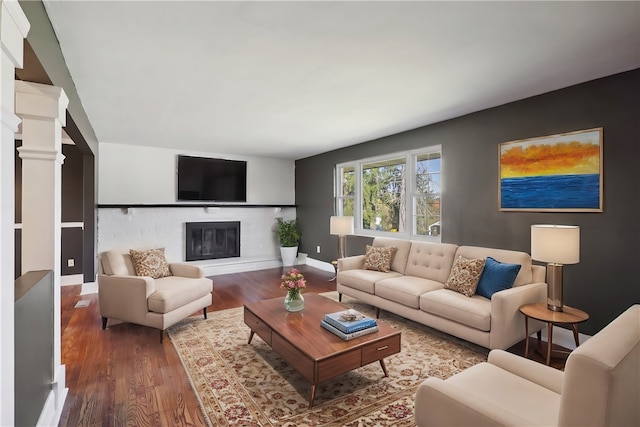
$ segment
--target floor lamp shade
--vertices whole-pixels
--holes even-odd
[[[548,303],[548,309],[555,311],[562,311],[563,303],[563,278],[562,269],[564,264],[575,264],[579,262],[580,254],[580,230],[578,226],[555,225],[541,224],[541,225],[531,225],[531,253],[532,259],[547,263]]]
[[[343,258],[345,255],[345,236],[354,234],[354,216],[331,216],[330,221],[330,235],[338,235],[338,258]]]

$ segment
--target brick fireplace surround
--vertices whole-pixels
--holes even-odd
[[[97,247],[99,253],[112,249],[151,248],[164,247],[168,262],[181,262],[186,260],[185,248],[186,234],[186,222],[222,222],[239,221],[241,225],[240,257],[193,261],[204,268],[206,275],[213,275],[278,267],[281,266],[279,251],[273,228],[277,217],[288,219],[295,219],[295,208],[291,207],[204,207],[200,206],[188,207],[98,207],[97,222]]]

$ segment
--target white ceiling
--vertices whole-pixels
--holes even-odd
[[[345,2],[195,1],[44,1],[79,96],[100,142],[162,147],[235,155],[253,155],[296,159],[385,136],[579,83],[640,67],[640,2],[387,2],[365,1]]]

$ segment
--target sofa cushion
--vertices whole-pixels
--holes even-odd
[[[460,390],[464,391],[468,398],[476,401],[481,405],[485,406],[488,412],[494,411],[517,415],[522,420],[522,425],[539,426],[547,426],[558,425],[558,418],[560,410],[560,395],[534,382],[488,363],[481,363],[463,371],[449,378],[446,382]]]
[[[389,272],[390,270],[392,259],[398,248],[394,246],[386,247],[374,247],[366,244],[366,252],[363,267],[364,269],[373,270],[384,272]]]
[[[394,277],[399,277],[402,275],[394,271],[386,272],[382,272],[371,270],[356,269],[352,270],[339,271],[337,275],[337,282],[344,285],[373,295],[374,293],[374,284],[378,281]]]
[[[415,309],[420,308],[420,296],[425,293],[443,288],[443,284],[439,282],[414,276],[402,276],[400,277],[387,279],[376,282],[375,287],[375,295],[388,300],[396,302]]]
[[[409,252],[411,247],[411,241],[401,239],[391,238],[375,237],[372,246],[377,247],[384,247],[395,246],[397,250],[391,262],[391,270],[399,273],[404,274]]]
[[[499,291],[511,288],[522,265],[516,264],[501,263],[490,257],[486,257],[485,266],[481,275],[476,292],[477,294],[490,299],[493,294]]]
[[[472,259],[468,259],[461,256],[458,256],[444,285],[444,288],[458,292],[468,297],[470,297],[475,294],[478,282],[485,264],[485,260],[481,258]]]
[[[175,309],[183,306],[192,301],[196,300],[212,291],[212,284],[211,280],[204,278],[196,279],[174,276],[155,279],[155,285],[156,291],[147,298],[148,310],[157,313],[167,313]]]
[[[456,256],[462,256],[466,258],[485,258],[489,256],[500,262],[507,263],[519,264],[522,266],[514,282],[513,287],[515,287],[530,283],[532,280],[532,263],[531,256],[525,252],[513,251],[509,250],[470,246],[460,246],[456,252]]]
[[[478,295],[467,297],[457,292],[445,289],[425,293],[420,296],[420,309],[424,311],[465,325],[483,331],[489,331],[491,327],[491,300]]]
[[[458,247],[458,245],[438,243],[412,241],[406,268],[404,274],[433,280],[441,283],[445,283],[450,273],[454,260],[455,253]]]
[[[164,248],[156,248],[158,249],[138,250],[131,249],[129,252],[134,263],[135,271],[137,276],[146,276],[154,278],[154,279],[171,276],[171,272],[168,264],[165,258]]]
[[[111,250],[103,253],[101,257],[101,264],[104,273],[108,275],[135,275],[135,270],[132,259],[128,253],[123,253],[117,250]]]

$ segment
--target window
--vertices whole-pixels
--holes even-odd
[[[440,217],[441,183],[441,156],[440,152],[433,152],[416,156],[415,190],[413,196],[414,216],[416,235],[440,236]]]
[[[441,163],[441,147],[437,146],[411,152],[361,160],[337,165],[336,170],[336,207],[338,215],[351,215],[355,217],[355,226],[357,234],[372,235],[396,234],[395,237],[417,238],[422,237],[439,241],[441,224],[441,190],[442,186]]]

